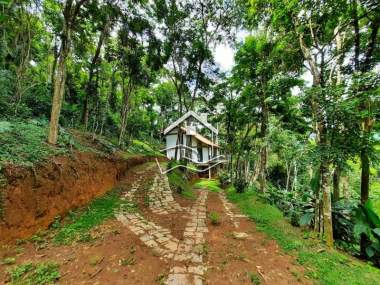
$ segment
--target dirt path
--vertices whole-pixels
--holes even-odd
[[[195,190],[196,199],[187,199],[171,191],[166,176],[161,176],[153,163],[133,168],[119,186],[123,190],[121,207],[115,210],[115,219],[109,220],[91,231],[92,241],[63,246],[55,246],[47,237],[43,248],[30,241],[22,245],[3,247],[0,252],[0,260],[9,257],[15,257],[17,265],[27,261],[40,262],[52,261],[60,265],[61,277],[58,284],[146,284],[190,285],[213,284],[312,284],[303,277],[303,269],[295,265],[294,259],[281,253],[276,243],[255,230],[254,224],[238,212],[226,199],[223,193],[215,193],[204,190]],[[5,272],[14,265],[0,265],[0,284],[6,283],[8,276]],[[214,226],[208,216],[214,211],[219,217],[219,224]]]

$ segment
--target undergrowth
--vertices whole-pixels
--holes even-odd
[[[10,278],[10,285],[19,285],[23,284],[34,285],[51,284],[56,282],[60,278],[59,265],[53,262],[39,263],[35,264],[31,262],[28,262],[14,267],[8,271]]]
[[[200,179],[200,180],[196,182],[193,186],[196,188],[208,189],[209,190],[213,192],[219,192],[222,190],[220,186],[221,186],[220,182],[218,180],[214,179]]]
[[[58,245],[65,244],[70,244],[74,242],[84,242],[91,241],[92,239],[90,232],[94,227],[102,223],[107,219],[114,217],[114,211],[121,203],[120,197],[118,189],[114,189],[103,196],[98,198],[91,202],[85,210],[79,210],[69,215],[69,221],[61,226],[54,225],[58,228],[57,233],[54,238],[54,243]]]
[[[60,133],[57,146],[53,146],[47,143],[46,141],[48,130],[48,121],[31,120],[27,122],[21,121],[0,121],[0,170],[8,163],[24,166],[32,166],[36,163],[42,161],[50,156],[67,153],[71,151],[74,148],[80,149],[81,145],[77,143],[73,136],[64,129],[60,129]]]
[[[183,194],[181,195],[192,197],[192,190],[188,178],[184,172],[177,168],[167,173],[168,180],[171,187],[174,188],[177,192]]]
[[[360,262],[351,257],[336,250],[329,250],[318,240],[313,238],[309,238],[298,229],[291,226],[284,218],[280,210],[273,206],[266,203],[251,189],[243,193],[237,193],[231,186],[227,191],[227,197],[233,202],[237,204],[244,214],[248,215],[256,224],[258,230],[266,233],[270,238],[275,239],[284,251],[296,257],[299,264],[303,265],[307,269],[306,276],[315,280],[320,284],[332,285],[347,284],[356,284],[371,285],[379,284],[380,276],[380,270],[368,264]]]

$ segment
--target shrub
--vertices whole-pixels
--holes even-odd
[[[220,218],[218,213],[216,212],[211,212],[209,215],[210,221],[211,219],[211,224],[215,225],[219,225],[220,223]]]
[[[226,171],[220,171],[218,174],[218,179],[222,187],[226,187],[227,186],[231,183],[231,179],[229,173]]]
[[[31,284],[35,285],[44,284],[50,284],[54,283],[60,278],[59,265],[51,262],[35,264],[28,262],[17,266],[8,271],[10,278],[11,282],[15,284]]]
[[[234,180],[233,184],[238,194],[239,193],[243,193],[246,189],[248,185],[247,181],[243,178],[238,178]]]

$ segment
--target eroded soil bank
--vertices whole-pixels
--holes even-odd
[[[126,171],[132,167],[151,160],[154,158],[137,156],[126,159],[116,155],[108,156],[87,152],[88,153],[78,152],[70,156],[63,156],[53,157],[47,162],[33,169],[24,169],[10,166],[4,171],[9,184],[2,191],[3,200],[2,204],[3,210],[3,216],[0,221],[0,243],[6,243],[11,242],[18,238],[26,238],[43,229],[47,228],[57,216],[64,216],[68,211],[85,205],[93,199],[100,196],[113,187],[124,175]]]

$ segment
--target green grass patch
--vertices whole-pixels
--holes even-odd
[[[209,190],[213,192],[219,192],[223,189],[221,189],[221,185],[219,181],[215,179],[200,179],[200,180],[196,182],[193,186],[196,188],[208,189]]]
[[[275,239],[284,251],[296,257],[299,264],[303,265],[306,269],[306,275],[315,280],[317,284],[336,285],[342,284],[358,285],[379,284],[380,276],[380,270],[366,263],[361,262],[351,257],[336,250],[327,250],[319,240],[311,238],[305,239],[300,229],[292,227],[284,218],[280,210],[260,199],[254,191],[250,190],[240,194],[235,192],[231,186],[226,192],[229,200],[237,204],[243,213],[247,215],[256,223],[257,229],[267,234],[270,238]]]
[[[50,156],[55,155],[62,154],[70,152],[74,148],[81,148],[81,145],[74,139],[72,135],[63,129],[60,129],[57,146],[53,146],[47,143],[48,125],[47,121],[31,120],[27,122],[19,121],[0,121],[0,170],[5,164],[10,163],[23,166],[32,166],[36,163],[42,161]]]
[[[176,189],[179,193],[188,192],[188,193],[191,192],[191,187],[188,180],[186,176],[182,171],[177,168],[167,173],[168,180],[170,185],[171,186]]]
[[[154,146],[140,140],[135,139],[135,140],[132,141],[131,145],[128,146],[128,153],[133,155],[134,154],[140,154],[148,156],[163,156],[165,155],[157,150],[159,147],[158,145]]]
[[[36,264],[29,262],[16,266],[8,271],[10,278],[10,284],[17,285],[25,284],[32,285],[52,284],[56,282],[60,278],[59,265],[53,262],[39,263]]]
[[[218,213],[216,212],[212,212],[209,214],[209,218],[212,224],[215,225],[219,225],[220,223],[220,217]]]
[[[57,233],[54,238],[54,243],[58,245],[63,244],[70,244],[76,241],[79,242],[87,242],[93,240],[90,234],[90,230],[96,226],[104,222],[105,220],[113,217],[115,209],[120,206],[121,201],[118,189],[114,189],[103,196],[98,198],[91,202],[85,210],[79,210],[69,215],[69,222],[58,228]]]

